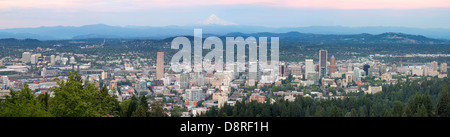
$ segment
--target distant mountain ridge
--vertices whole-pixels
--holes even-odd
[[[419,35],[414,35],[399,33],[388,32],[376,35],[364,33],[362,34],[342,35],[330,34],[316,34],[295,32],[279,33],[262,32],[260,33],[248,33],[234,32],[227,34],[223,35],[207,34],[203,34],[203,38],[211,36],[217,36],[225,40],[225,37],[237,37],[241,36],[245,38],[252,36],[257,38],[260,37],[279,37],[281,43],[289,43],[330,44],[357,44],[361,45],[368,44],[379,44],[396,45],[400,44],[425,45],[441,44],[450,45],[450,40],[434,39]],[[36,43],[40,40],[32,39],[28,39],[20,40],[12,38],[6,39],[0,39],[0,45],[5,45],[17,43]],[[102,37],[108,39],[117,39],[114,37],[120,37],[112,35],[107,36],[95,35],[93,36],[86,36],[85,39],[97,39],[91,37]],[[168,42],[172,41],[174,37],[168,37],[170,38],[160,39],[163,41]],[[179,35],[182,36],[187,36],[191,41],[193,36],[187,35]],[[83,39],[81,36],[79,39]]]
[[[32,39],[45,40],[81,39],[97,38],[120,39],[162,39],[176,36],[185,35],[192,36],[194,28],[199,28],[203,29],[203,34],[211,34],[220,36],[235,33],[249,34],[266,33],[280,34],[294,32],[299,32],[303,34],[315,34],[324,37],[327,35],[350,35],[367,34],[376,35],[383,34],[386,32],[400,33],[404,34],[419,35],[436,39],[450,39],[450,29],[427,29],[398,27],[363,27],[355,28],[336,26],[322,26],[300,27],[289,27],[273,28],[258,26],[232,25],[206,25],[184,26],[169,26],[161,27],[139,26],[113,26],[102,24],[95,24],[93,25],[87,25],[78,27],[70,26],[39,27],[37,28],[22,28],[0,29],[0,38]]]

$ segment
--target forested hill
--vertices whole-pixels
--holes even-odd
[[[279,37],[281,42],[298,42],[322,44],[340,44],[344,43],[351,44],[411,44],[450,44],[449,40],[432,39],[421,35],[413,35],[401,33],[388,32],[376,35],[368,34],[367,33],[350,35],[332,35],[314,34],[295,32],[290,32],[286,33],[255,33],[251,34],[237,33],[231,33],[224,36],[230,36],[234,37],[238,36],[249,37],[247,36],[262,37]]]
[[[375,44],[379,45],[388,44],[390,45],[395,44],[433,45],[436,44],[443,45],[441,44],[450,45],[450,40],[436,39],[429,38],[421,35],[414,35],[399,33],[388,32],[376,35],[368,34],[367,33],[350,35],[333,35],[315,34],[295,32],[281,33],[252,33],[248,34],[237,32],[224,35],[204,34],[204,38],[211,36],[216,36],[221,37],[224,41],[226,37],[236,37],[241,36],[245,38],[250,36],[257,37],[280,37],[280,43],[286,42],[290,43],[294,42],[295,43],[323,44]],[[33,45],[41,41],[34,39],[17,39],[10,38],[6,39],[0,39],[0,46],[15,45],[20,45],[29,44]],[[169,42],[175,37],[172,37],[161,40]],[[80,40],[93,40],[91,39],[77,39]],[[109,38],[112,39],[120,39],[118,38]],[[136,38],[139,39],[146,39],[144,38]],[[94,39],[100,39],[99,37]],[[127,39],[130,40],[135,40],[133,39]],[[192,39],[192,36],[189,37]]]

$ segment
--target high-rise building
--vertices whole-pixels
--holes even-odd
[[[110,83],[111,89],[110,87],[110,92],[108,93],[112,94],[116,92],[117,90],[117,81],[115,80],[111,80]]]
[[[24,52],[22,55],[22,62],[25,63],[29,63],[31,59],[31,53],[27,52]]]
[[[314,68],[313,59],[306,59],[305,62],[305,78],[309,78],[306,76],[308,76],[308,72],[309,73],[315,72]]]
[[[308,78],[308,80],[313,81],[314,81],[314,84],[318,84],[319,82],[319,73],[317,72],[309,72],[307,76]]]
[[[422,66],[423,74],[424,76],[428,76],[428,69],[426,65],[424,65]]]
[[[436,72],[438,69],[438,63],[436,61],[432,61],[434,62],[431,62],[431,67],[433,72]]]
[[[9,81],[8,76],[1,76],[1,82],[4,84],[8,85],[9,83]]]
[[[333,73],[337,71],[337,69],[334,56],[332,56],[330,60],[330,63],[329,74]]]
[[[103,80],[107,79],[107,72],[103,71],[101,73],[101,79]]]
[[[76,64],[76,61],[74,56],[72,56],[69,61],[70,64]]]
[[[299,66],[293,66],[291,71],[292,73],[290,74],[297,76],[301,76],[301,67]]]
[[[368,75],[366,76],[379,76],[380,75],[379,70],[378,68],[369,68],[368,71]]]
[[[387,72],[386,69],[387,69],[387,65],[384,63],[380,65],[380,69],[379,69],[381,74],[383,74]]]
[[[54,66],[55,64],[55,55],[51,55],[50,60],[51,66]]]
[[[366,64],[363,66],[363,70],[365,71],[365,75],[367,76],[369,71],[368,71],[370,67],[370,65]]]
[[[224,93],[226,92],[221,92],[218,97],[218,105],[219,109],[223,107],[225,103],[226,104],[228,101],[228,94]]]
[[[164,72],[164,52],[157,52],[157,58],[156,73],[156,79],[159,80],[162,78],[163,78]]]
[[[147,81],[143,79],[139,80],[138,84],[135,84],[139,86],[136,88],[138,92],[138,95],[145,95],[149,93],[149,89],[147,87]]]
[[[279,69],[279,76],[282,77],[286,77],[286,72],[287,68],[285,64],[286,63],[280,62]]]
[[[31,64],[36,64],[38,59],[37,60],[37,56],[33,54],[32,56],[31,54],[30,61]]]
[[[353,66],[350,62],[347,66],[347,72],[349,72],[353,71]]]
[[[184,72],[180,74],[180,89],[188,89],[189,87],[189,75],[188,73],[184,73]]]
[[[355,82],[359,80],[361,80],[360,73],[360,69],[357,67],[355,67],[354,70],[354,77],[353,78]]]
[[[320,50],[319,53],[319,74],[320,80],[321,78],[326,76],[326,71],[327,65],[326,67],[327,62],[326,64],[327,60],[327,50]]]
[[[202,100],[202,89],[186,89],[185,95],[187,100],[191,101],[195,101],[195,100],[199,101]]]
[[[441,73],[446,74],[447,72],[447,63],[441,63],[440,71]]]
[[[392,68],[391,72],[397,72],[397,65],[396,64],[392,64]]]

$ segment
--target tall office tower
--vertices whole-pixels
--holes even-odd
[[[188,89],[189,87],[189,73],[184,72],[180,74],[180,89]]]
[[[299,66],[293,66],[291,72],[291,74],[297,76],[301,76],[301,67]]]
[[[202,89],[186,89],[186,94],[185,92],[186,100],[193,101],[197,100],[198,101],[202,100]]]
[[[54,66],[55,64],[55,55],[51,55],[50,60],[51,65]]]
[[[392,64],[392,68],[391,72],[397,72],[397,65],[396,64]]]
[[[337,66],[336,68],[335,59],[333,55],[330,60],[330,63],[329,74],[333,73],[337,71]]]
[[[360,70],[357,66],[356,68],[355,66],[354,70],[353,74],[354,72],[354,78],[353,76],[354,80],[355,81],[361,80],[360,75]]]
[[[428,69],[426,65],[423,65],[422,68],[423,72],[423,76],[428,76]]]
[[[76,64],[76,60],[74,56],[72,56],[69,61],[70,64]]]
[[[432,61],[434,62],[431,62],[431,67],[433,72],[436,72],[438,69],[438,63],[436,61]]]
[[[319,53],[319,75],[320,79],[321,79],[326,76],[326,71],[327,65],[326,67],[327,57],[327,50],[320,50]]]
[[[305,59],[305,78],[309,78],[306,76],[308,76],[308,72],[309,73],[315,72],[314,68],[313,59]]]
[[[383,74],[387,72],[386,69],[387,69],[387,65],[384,63],[380,65],[380,73]]]
[[[8,76],[1,76],[1,83],[5,84],[9,84],[9,81]]]
[[[366,77],[368,75],[368,71],[370,67],[370,65],[366,64],[363,66],[363,69],[365,72]]]
[[[103,71],[101,73],[101,79],[104,80],[107,78],[107,72]]]
[[[35,55],[31,55],[30,60],[31,64],[36,64],[37,62],[37,56]]]
[[[287,70],[285,63],[284,62],[280,62],[279,69],[279,76],[282,77],[286,77],[286,68]]]
[[[22,62],[25,63],[29,63],[31,60],[31,53],[27,52],[24,52],[22,55]]]
[[[139,80],[139,83],[137,84],[138,86],[137,91],[138,89],[138,95],[144,95],[148,94],[149,90],[147,87],[147,81],[143,79]]]
[[[348,65],[347,63],[347,72],[349,72],[353,71],[353,66],[350,62]]]
[[[111,80],[110,83],[111,88],[110,89],[109,94],[112,95],[116,93],[117,89],[117,81],[115,80]]]
[[[157,59],[156,74],[156,79],[159,80],[162,78],[163,78],[164,70],[164,52],[157,52]]]
[[[441,63],[440,71],[442,74],[446,74],[447,72],[447,63]]]

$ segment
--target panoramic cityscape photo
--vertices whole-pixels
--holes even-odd
[[[239,123],[228,122],[209,125],[201,125],[193,119],[177,125],[177,131],[203,131],[207,134],[223,131],[243,130],[271,131],[277,123],[264,122],[264,117],[450,117],[450,104],[448,66],[450,57],[450,2],[443,0],[360,0],[252,0],[246,1],[228,0],[68,0],[0,0],[0,117],[202,117],[261,117],[262,121]]]

